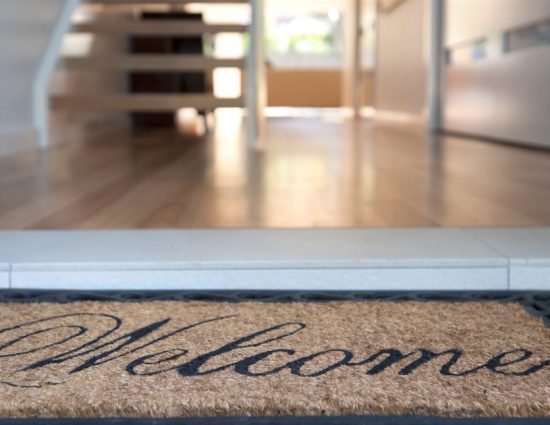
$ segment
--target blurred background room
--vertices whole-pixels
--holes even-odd
[[[550,226],[550,0],[202,0],[25,0],[17,2],[1,0],[0,27],[0,229],[60,229],[161,228]]]

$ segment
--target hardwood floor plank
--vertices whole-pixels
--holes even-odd
[[[239,118],[217,115],[217,128],[203,137],[184,135],[166,129],[134,132],[117,128],[101,127],[72,132],[56,131],[64,141],[45,151],[28,152],[0,158],[0,229],[198,228],[215,227],[345,227],[540,226],[550,225],[550,153],[453,137],[431,137],[412,127],[364,122],[338,121],[319,118],[278,118],[268,120],[268,138],[264,152],[249,152]]]

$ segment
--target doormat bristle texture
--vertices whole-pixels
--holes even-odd
[[[550,416],[550,332],[540,319],[530,316],[521,305],[486,302],[451,303],[443,302],[391,302],[379,301],[311,303],[243,303],[152,301],[139,303],[99,302],[0,304],[0,417],[169,417],[214,416],[425,415],[460,417],[509,417]]]

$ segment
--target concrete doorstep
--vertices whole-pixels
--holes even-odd
[[[515,290],[550,290],[550,228],[511,229],[271,229],[84,231],[0,231],[0,289],[95,290],[426,290]]]

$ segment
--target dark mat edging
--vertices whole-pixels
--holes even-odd
[[[58,419],[8,419],[0,420],[0,424],[5,425],[68,425],[72,424],[85,425],[441,425],[519,425],[523,424],[530,425],[545,425],[550,424],[550,419],[544,418],[459,418],[413,417],[398,417],[394,416],[388,417],[343,416],[341,417],[222,417],[151,419],[123,418],[109,418],[87,419],[70,418]]]
[[[273,303],[278,302],[312,302],[381,300],[386,301],[417,301],[424,302],[435,301],[458,302],[487,301],[518,303],[522,304],[531,315],[542,318],[547,326],[550,327],[550,291],[251,291],[239,290],[217,291],[195,291],[191,290],[173,291],[75,291],[27,290],[0,290],[0,302],[13,303],[43,302],[66,303],[81,301],[128,302],[151,301],[183,301],[238,302],[249,301]]]

